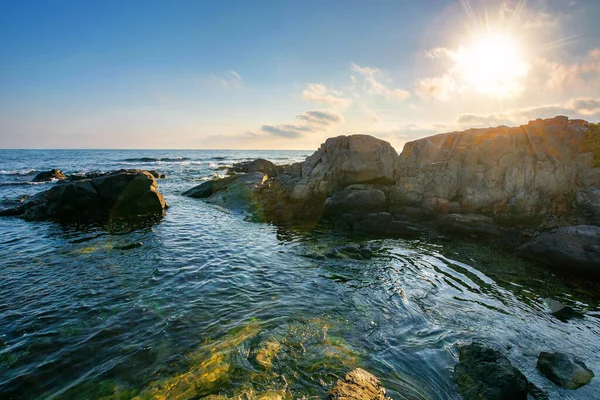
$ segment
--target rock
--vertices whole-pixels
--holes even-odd
[[[595,374],[583,363],[584,362],[573,356],[562,353],[553,353],[541,352],[538,357],[537,366],[538,370],[545,376],[557,385],[569,389],[576,389],[589,383]]]
[[[162,195],[157,192],[157,183],[152,175],[144,171],[118,171],[95,178],[63,183],[30,197],[20,206],[13,210],[16,214],[27,220],[55,220],[61,222],[66,222],[84,219],[104,220],[116,218],[124,218],[163,215],[166,204]]]
[[[308,180],[318,192],[330,194],[335,188],[343,188],[350,185],[366,183],[377,184],[393,184],[395,180],[395,174],[399,160],[397,152],[388,142],[366,135],[352,135],[348,136],[341,136],[327,139],[317,152],[306,159],[302,166],[302,177]]]
[[[544,299],[544,301],[548,307],[551,314],[560,320],[565,322],[569,319],[574,318],[581,318],[584,316],[572,308],[572,307],[565,305],[558,301],[551,299]]]
[[[131,243],[113,247],[118,250],[128,250],[136,248],[143,246],[143,243],[139,241]]]
[[[268,177],[274,177],[278,175],[278,171],[277,166],[271,162],[267,160],[263,159],[254,159],[256,160],[232,164],[234,165],[229,169],[229,173],[241,173],[260,172],[264,174]]]
[[[329,258],[354,259],[358,260],[369,259],[373,258],[374,252],[372,248],[362,245],[358,246],[352,245],[347,245],[345,246],[339,246],[332,249],[327,252],[325,256]]]
[[[262,220],[264,211],[259,193],[267,179],[266,175],[260,172],[252,172],[244,174],[235,175],[216,180],[208,181],[183,193],[184,196],[199,198],[206,198],[208,202],[233,210],[247,213],[256,218]]]
[[[455,365],[454,374],[459,391],[465,400],[477,400],[481,399],[492,400],[499,399],[510,400],[527,399],[528,383],[526,377],[510,363],[508,359],[498,351],[483,346],[483,345],[476,343],[460,347],[459,363]]]
[[[44,171],[39,173],[34,177],[33,182],[47,182],[53,180],[62,180],[66,179],[66,177],[60,170],[56,169],[53,169],[49,171]]]
[[[581,226],[573,226],[560,228],[552,232],[543,233],[533,240],[525,244],[517,249],[518,253],[527,258],[535,260],[550,266],[573,272],[582,272],[594,274],[600,273],[600,227],[583,225]]]
[[[473,214],[446,214],[438,218],[436,222],[441,232],[463,235],[468,235],[480,237],[497,237],[501,235],[501,229],[493,222],[492,218],[481,215]]]
[[[387,209],[386,200],[386,196],[383,191],[376,189],[367,189],[361,190],[349,189],[345,189],[336,192],[325,201],[324,216],[337,216],[345,213],[366,214],[385,211]]]
[[[167,178],[166,174],[161,173],[155,170],[150,170],[146,171],[148,172],[156,179],[163,179]]]
[[[577,193],[597,186],[599,174],[594,174],[594,156],[584,147],[584,139],[591,124],[574,124],[563,116],[550,119],[532,121],[525,125],[511,128],[504,126],[482,129],[473,129],[436,135],[406,143],[401,154],[397,181],[390,200],[392,212],[403,206],[415,206],[441,213],[459,209],[462,213],[479,214],[494,218],[497,224],[507,226],[538,226],[551,216],[563,217],[567,222],[575,213],[575,198]]]
[[[368,372],[360,368],[357,368],[346,374],[343,379],[339,379],[336,383],[328,392],[325,398],[327,400],[392,400],[386,396],[386,391],[382,386],[380,380]]]

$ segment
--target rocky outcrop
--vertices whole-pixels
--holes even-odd
[[[53,169],[49,171],[43,171],[39,173],[34,177],[33,182],[48,182],[54,180],[62,180],[66,179],[66,177],[60,170],[56,169]]]
[[[487,129],[475,129],[438,135],[407,143],[401,155],[399,178],[392,193],[392,202],[396,212],[401,213],[404,207],[418,207],[433,215],[451,212],[482,214],[493,218],[495,222],[507,226],[539,226],[545,224],[549,217],[563,217],[572,222],[576,219],[576,209],[588,199],[592,191],[600,187],[600,169],[594,167],[594,153],[585,147],[585,138],[591,125],[582,120],[570,120],[566,117],[558,117],[551,119],[533,121],[526,125],[512,128],[504,126]]]
[[[532,259],[553,267],[571,272],[583,272],[596,274],[600,274],[600,227],[596,226],[571,226],[559,228],[550,232],[543,233],[536,238],[517,249],[522,256]]]
[[[538,357],[537,366],[538,370],[545,376],[557,385],[569,389],[577,389],[589,383],[595,374],[586,366],[584,362],[574,356],[562,353],[553,353],[541,352]]]
[[[525,376],[511,364],[509,360],[501,353],[477,343],[460,347],[459,361],[454,368],[454,375],[460,393],[465,400],[477,400],[481,399],[492,400],[510,400],[527,399],[528,387],[528,382]]]
[[[50,189],[30,197],[18,207],[11,209],[11,215],[18,215],[27,220],[55,220],[61,222],[65,222],[83,219],[104,221],[110,219],[162,215],[167,205],[162,195],[158,193],[156,180],[149,172],[137,170],[122,170],[93,178],[57,184]]]
[[[333,387],[328,392],[325,398],[327,400],[392,400],[386,396],[386,391],[382,386],[380,380],[368,372],[360,368],[356,368],[345,375],[344,379],[339,379]]]
[[[275,166],[263,159],[241,164],[234,171],[250,175],[246,183],[235,177],[204,184],[184,194],[195,197],[203,197],[222,205],[239,207],[239,203],[231,200],[236,192],[252,203],[251,211],[258,219],[286,223],[293,221],[308,223],[330,220],[341,228],[384,235],[407,236],[419,234],[424,226],[446,233],[482,238],[496,237],[525,228],[544,230],[559,226],[600,224],[600,149],[591,148],[589,137],[600,136],[600,128],[581,120],[569,120],[566,116],[532,121],[526,125],[512,128],[504,126],[487,129],[474,129],[437,135],[407,143],[399,156],[388,142],[365,135],[340,136],[328,139],[317,151],[303,162],[285,166]],[[586,248],[587,253],[598,263],[597,253]]]

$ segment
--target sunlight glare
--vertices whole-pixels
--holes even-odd
[[[507,36],[499,35],[489,35],[480,38],[467,47],[463,47],[457,56],[458,69],[472,88],[478,92],[499,97],[507,97],[518,93],[522,88],[520,80],[528,74],[529,66],[523,60],[516,42]]]

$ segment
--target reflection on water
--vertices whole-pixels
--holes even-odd
[[[121,228],[58,225],[51,223],[30,223],[14,218],[0,218],[0,391],[8,398],[108,399],[153,398],[321,398],[336,379],[357,365],[379,376],[393,399],[459,399],[452,377],[458,344],[475,340],[505,348],[508,356],[535,384],[548,391],[553,398],[600,399],[600,384],[596,381],[576,391],[560,390],[536,372],[535,363],[539,351],[568,351],[580,356],[592,370],[600,371],[600,319],[598,283],[583,281],[528,264],[496,245],[443,239],[391,240],[338,236],[323,230],[292,230],[250,222],[194,199],[182,198],[178,193],[189,187],[187,166],[171,162],[159,186],[171,206],[161,223]],[[550,313],[547,298],[559,301],[579,313],[578,317],[561,320]],[[370,249],[369,257],[334,256],[343,245]],[[186,157],[196,160],[192,154],[159,154],[152,157]]]

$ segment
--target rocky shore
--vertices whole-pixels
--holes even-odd
[[[186,196],[204,198],[208,202],[246,213],[256,220],[290,224],[312,224],[327,222],[347,230],[387,236],[413,237],[428,231],[482,238],[509,238],[519,246],[519,254],[553,267],[580,273],[600,274],[600,153],[595,144],[600,136],[598,125],[560,116],[550,119],[532,121],[523,126],[468,130],[437,135],[407,143],[400,155],[388,142],[366,135],[341,136],[328,139],[316,152],[301,163],[279,166],[265,160],[235,165],[227,178],[210,181],[184,192]]]
[[[33,180],[37,182],[54,179],[60,182],[50,189],[16,202],[15,206],[0,211],[0,216],[16,215],[26,220],[52,220],[60,222],[68,222],[84,220],[103,222],[116,219],[126,219],[136,217],[162,216],[168,206],[163,197],[157,190],[158,185],[153,174],[147,171],[137,170],[125,170],[103,173],[91,173],[87,175],[78,175],[67,177],[58,170],[39,173]]]

